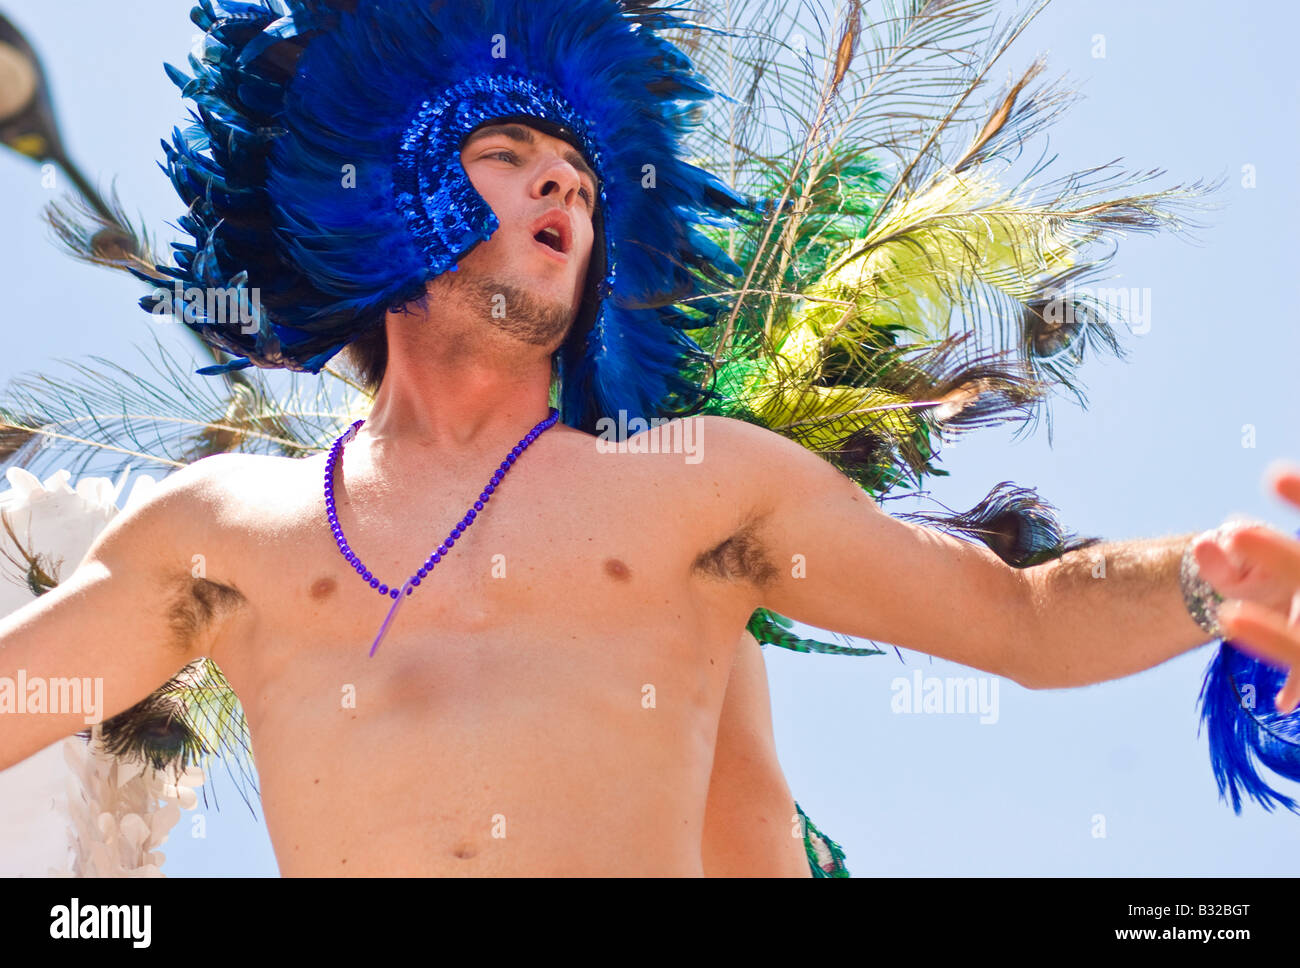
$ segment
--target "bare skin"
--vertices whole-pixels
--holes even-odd
[[[0,676],[103,676],[106,716],[128,709],[196,656],[213,657],[234,684],[249,718],[270,834],[283,875],[808,873],[800,839],[790,835],[794,804],[776,765],[760,655],[740,633],[757,606],[817,626],[929,653],[1039,689],[1080,685],[1134,673],[1205,641],[1183,607],[1175,576],[1186,537],[1108,544],[1017,572],[983,547],[892,518],[831,465],[781,436],[739,421],[700,416],[670,426],[703,445],[694,464],[680,452],[602,454],[592,435],[558,424],[524,452],[483,512],[403,608],[374,659],[365,656],[391,602],[364,585],[340,555],[325,525],[322,454],[298,461],[236,454],[205,459],[172,475],[141,505],[111,522],[69,580],[0,623]],[[539,135],[527,146],[498,133],[466,146],[461,160],[503,227],[431,287],[423,312],[389,315],[389,370],[368,418],[334,476],[338,513],[351,546],[384,582],[402,582],[456,523],[512,445],[545,416],[551,358],[576,310],[592,242],[590,184],[562,142]],[[81,728],[78,712],[0,719],[0,769]],[[531,237],[536,219],[558,207],[569,218],[570,251],[561,259]],[[1262,603],[1289,602],[1294,586],[1272,581],[1254,589]],[[493,317],[484,296],[509,293],[507,317]],[[1106,582],[1094,579],[1093,556],[1106,555]]]
[[[702,855],[705,873],[711,875],[811,876],[793,796],[777,758],[766,671],[759,644],[746,631],[738,644],[719,722],[705,818]]]
[[[300,462],[233,454],[202,461],[171,477],[148,508],[114,523],[73,578],[41,603],[47,611],[63,596],[86,607],[103,592],[147,601],[169,647],[115,683],[131,695],[170,663],[204,653],[218,662],[242,698],[251,727],[267,820],[282,874],[705,873],[703,854],[720,857],[719,872],[808,874],[801,841],[789,836],[794,806],[775,756],[761,653],[743,629],[753,592],[702,556],[725,541],[737,512],[706,479],[711,471],[672,455],[599,455],[590,436],[558,425],[537,441],[448,559],[410,600],[374,661],[364,654],[388,608],[342,560],[326,528],[321,492],[324,454]],[[436,338],[429,338],[430,320],[396,313],[389,318],[390,364],[383,390],[336,478],[339,513],[353,545],[376,573],[400,580],[425,556],[473,498],[510,445],[546,411],[537,376],[572,320],[592,243],[590,215],[595,186],[563,143],[535,132],[532,145],[499,134],[465,145],[465,167],[506,224],[531,227],[547,210],[567,213],[572,262],[537,253],[531,235],[501,231],[430,289],[429,311],[439,314]],[[513,306],[499,332],[484,335],[481,308],[454,310],[498,291],[544,305]],[[420,401],[436,387],[444,391],[436,427]],[[709,794],[718,730],[724,788]],[[189,564],[201,554],[205,577],[195,581]],[[523,424],[516,401],[526,396],[533,411]],[[619,494],[614,513],[591,514]],[[497,401],[477,414],[470,403]]]
[[[736,711],[759,724],[720,714],[739,645],[746,646],[741,684],[752,689],[757,646],[736,635],[752,611],[752,591],[693,562],[736,530],[705,465],[688,465],[675,455],[596,455],[590,436],[557,428],[528,449],[486,510],[404,608],[373,660],[364,656],[387,607],[344,563],[326,529],[319,485],[325,460],[281,461],[253,458],[224,477],[232,528],[229,553],[208,558],[210,579],[224,562],[243,562],[219,579],[243,589],[247,601],[209,651],[243,699],[253,737],[267,823],[283,874],[704,873],[701,840],[712,773],[719,770],[727,789],[711,802],[717,872],[808,874],[802,841],[789,836],[793,802],[781,779],[752,774],[752,765],[774,765],[765,696],[739,696]],[[475,484],[425,468],[422,494],[382,493],[382,473],[368,463],[364,447],[349,448],[337,495],[343,525],[370,568],[383,576],[405,574],[429,552],[430,533],[451,527]],[[597,521],[587,510],[618,493],[622,508]],[[718,747],[731,754],[714,766],[714,743],[720,720],[726,728]]]

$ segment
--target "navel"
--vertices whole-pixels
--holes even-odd
[[[475,848],[467,844],[462,844],[453,849],[453,856],[459,859],[470,859],[476,856],[479,851]]]
[[[604,563],[604,569],[607,574],[616,580],[621,581],[626,581],[630,580],[630,570],[624,562],[617,558],[607,558]]]
[[[312,585],[310,591],[311,597],[316,600],[321,600],[329,597],[335,592],[337,585],[335,579],[327,576],[317,579]]]

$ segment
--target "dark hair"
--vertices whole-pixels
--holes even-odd
[[[379,319],[377,325],[367,326],[362,334],[346,346],[340,353],[340,357],[353,371],[366,393],[372,397],[376,395],[385,375],[388,359],[386,316]]]

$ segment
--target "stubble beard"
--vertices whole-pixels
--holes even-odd
[[[455,273],[449,282],[456,290],[460,303],[475,310],[477,316],[494,329],[526,345],[555,348],[561,345],[577,316],[578,307],[538,296],[535,292],[514,285],[502,278]]]

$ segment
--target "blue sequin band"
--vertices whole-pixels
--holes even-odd
[[[609,212],[602,157],[588,122],[555,90],[537,80],[514,73],[478,75],[446,89],[440,96],[423,102],[402,137],[394,169],[395,202],[431,271],[439,275],[452,269],[475,245],[490,238],[499,226],[499,220],[472,185],[460,160],[460,148],[472,131],[489,122],[516,117],[537,118],[564,129],[573,138],[600,180],[599,204],[608,226]],[[610,232],[603,233],[607,268],[595,295],[602,299],[612,290],[615,276],[614,247]]]

